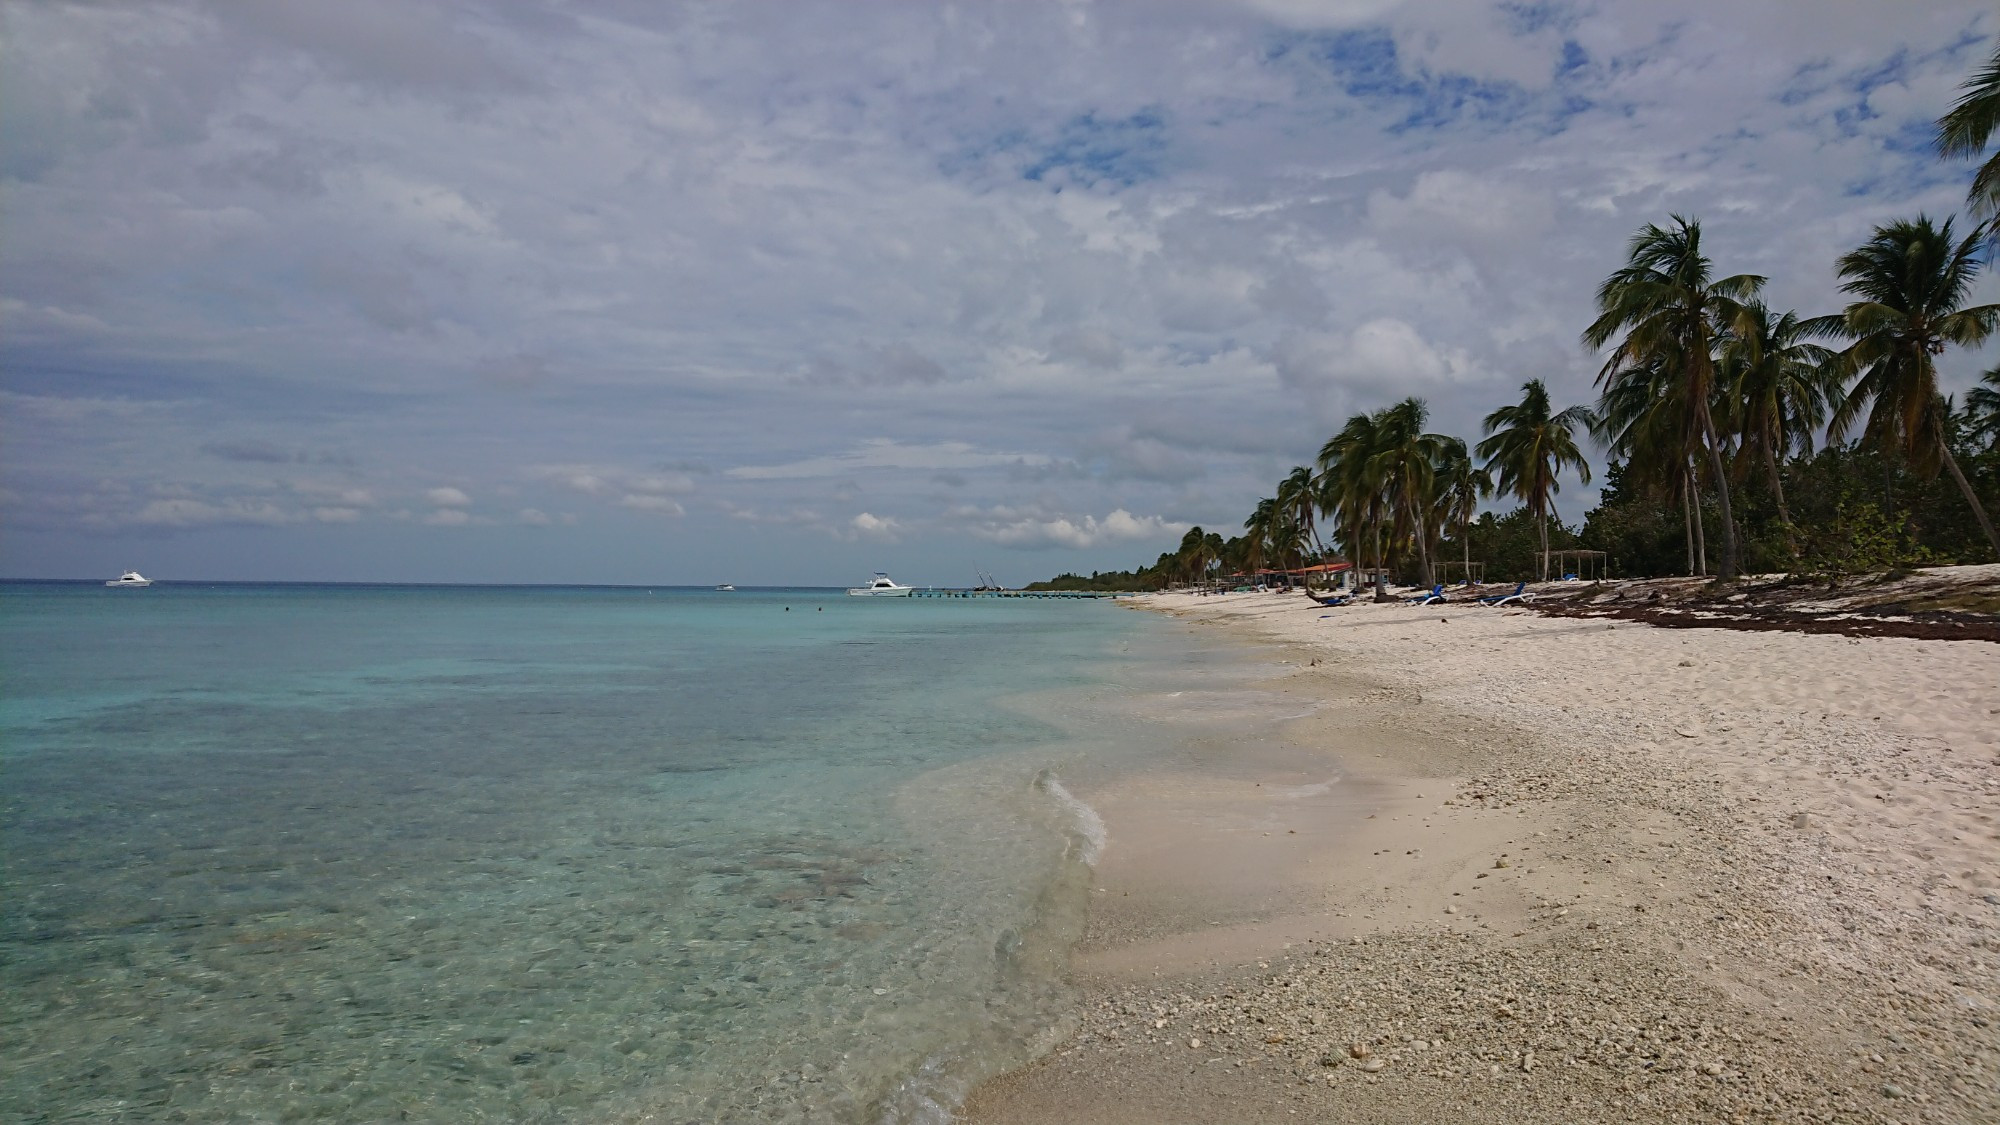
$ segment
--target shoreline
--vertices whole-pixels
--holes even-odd
[[[1084,996],[1079,1031],[1041,1061],[979,1086],[961,1113],[967,1123],[1262,1120],[1385,1121],[1439,1114],[1450,1120],[1984,1121],[2000,1118],[2000,871],[2000,741],[2000,649],[1977,643],[1678,629],[1470,607],[1352,606],[1328,616],[1294,595],[1159,596],[1136,604],[1266,645],[1293,646],[1291,669],[1265,688],[1313,706],[1247,755],[1214,751],[1236,771],[1233,785],[1190,784],[1167,769],[1085,797],[1111,826],[1070,977]],[[1338,770],[1343,817],[1328,803],[1291,825],[1278,794],[1313,760]],[[1202,873],[1203,825],[1244,826],[1262,817],[1284,834],[1225,847]],[[1231,885],[1230,864],[1255,866],[1263,881]]]

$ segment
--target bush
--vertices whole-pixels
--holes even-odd
[[[1932,553],[1918,542],[1905,521],[1888,516],[1871,500],[1838,504],[1830,521],[1801,531],[1801,557],[1797,572],[1803,576],[1831,580],[1857,575],[1887,572],[1925,565],[1934,561]]]

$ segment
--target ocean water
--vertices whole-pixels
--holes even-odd
[[[941,1121],[972,1081],[1025,1060],[1064,1025],[1063,953],[1080,929],[1099,826],[1061,779],[1141,764],[1159,740],[1128,702],[1209,681],[1236,656],[1189,645],[1169,621],[1102,602],[848,599],[833,591],[178,585],[119,591],[91,585],[0,586],[0,1119],[11,1121]]]

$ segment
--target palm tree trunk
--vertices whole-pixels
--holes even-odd
[[[1996,535],[1995,527],[1963,473],[1946,443],[1941,438],[1939,444],[1944,463],[1974,512],[1975,516],[1996,554],[2000,556],[2000,535]]]
[[[1712,417],[1704,400],[1700,407],[1710,465],[1716,480],[1723,535],[1723,558],[1719,577],[1721,581],[1733,581],[1739,576],[1740,560],[1736,531],[1733,519],[1726,468],[1722,459],[1720,441]]]
[[[1378,602],[1385,602],[1389,600],[1384,587],[1384,577],[1382,572],[1385,568],[1384,545],[1382,535],[1382,515],[1378,508],[1375,514],[1373,535],[1376,572],[1374,600]]]
[[[1549,554],[1549,543],[1547,527],[1547,510],[1543,508],[1538,512],[1539,537],[1541,552],[1540,581],[1548,582]]]
[[[1697,559],[1698,565],[1695,573],[1702,577],[1710,576],[1705,539],[1705,516],[1697,498],[1694,509]]]
[[[1706,551],[1705,532],[1705,516],[1699,502],[1698,485],[1698,475],[1690,464],[1688,471],[1688,486],[1693,508],[1695,543],[1697,566],[1692,572],[1705,578],[1709,573]]]
[[[1784,494],[1780,471],[1772,444],[1766,441],[1764,450],[1775,501],[1781,523],[1784,528],[1789,552],[1795,560],[1799,554],[1796,530],[1790,518]]]
[[[1695,530],[1692,485],[1687,479],[1689,473],[1683,465],[1684,485],[1683,489],[1684,535],[1687,571],[1690,577],[1696,575]]]
[[[1429,532],[1425,522],[1417,511],[1415,503],[1413,499],[1408,506],[1413,522],[1416,526],[1416,541],[1418,550],[1421,584],[1427,589],[1434,585],[1434,578],[1428,552]]]

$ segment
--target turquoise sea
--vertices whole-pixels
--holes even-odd
[[[1102,602],[847,599],[837,591],[167,584],[133,591],[78,584],[0,585],[0,1119],[11,1121],[942,1121],[970,1082],[1027,1058],[1064,1018],[1061,957],[1080,929],[1096,827],[1061,781],[1143,762],[1159,739],[1125,702],[1144,692],[1164,698],[1239,658],[1193,645],[1165,619]]]

